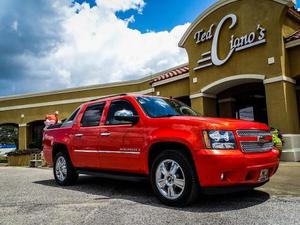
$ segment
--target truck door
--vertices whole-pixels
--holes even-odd
[[[101,118],[105,104],[105,101],[100,103],[95,103],[88,106],[85,111],[81,119],[79,127],[74,133],[73,144],[75,162],[75,166],[81,168],[90,168],[95,169],[99,168],[99,160],[98,156],[99,140],[100,127],[99,126]]]
[[[115,119],[115,115],[117,111],[124,110],[130,111],[134,115],[138,115],[134,107],[130,101],[123,99],[119,100],[113,100],[111,103],[106,117],[105,124],[101,126],[100,131],[100,147],[99,156],[100,164],[101,168],[111,170],[115,170],[127,172],[136,172],[140,171],[143,165],[140,160],[141,153],[144,143],[144,136],[143,127],[140,122],[134,125],[132,123],[125,121],[120,121]]]

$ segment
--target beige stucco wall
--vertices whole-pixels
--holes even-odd
[[[140,91],[151,88],[149,82],[151,81],[147,79],[147,80],[139,82],[131,82],[135,84],[126,84],[126,82],[120,84],[100,85],[94,88],[88,87],[84,91],[84,87],[77,90],[71,90],[70,92],[60,93],[51,93],[47,95],[42,94],[37,96],[31,97],[19,97],[12,100],[0,100],[1,107],[16,105],[28,104],[53,101],[71,99],[88,97],[95,96],[99,96],[117,94],[122,93],[135,92]]]
[[[267,108],[269,121],[269,125],[273,127],[280,129],[284,133],[293,134],[300,133],[299,126],[299,122],[297,102],[296,92],[295,85],[288,82],[275,82],[277,83],[266,84],[265,86],[266,92]]]
[[[292,78],[297,79],[300,77],[300,45],[292,48],[287,49],[288,55],[288,65],[290,69],[290,74],[289,74]]]
[[[40,120],[44,120],[46,114],[53,113],[56,111],[59,111],[59,119],[65,119],[69,116],[71,112],[75,110],[81,103],[74,103],[72,104],[63,104],[52,106],[37,107],[24,109],[12,110],[0,112],[0,124],[7,123],[25,124],[33,121]],[[22,119],[21,116],[23,113],[24,117]]]
[[[220,1],[216,5],[216,10],[211,10],[210,13],[204,13],[192,24],[192,28],[186,37],[185,42],[179,43],[186,49],[189,58],[190,74],[190,86],[191,94],[201,93],[201,89],[213,83],[226,78],[237,75],[263,75],[265,80],[281,76],[292,76],[299,75],[300,63],[297,49],[286,50],[284,38],[300,28],[300,21],[288,14],[288,6],[272,0],[238,0],[234,1]],[[226,58],[230,50],[230,40],[232,36],[237,37],[241,37],[254,31],[258,37],[257,27],[260,25],[266,29],[265,36],[267,42],[241,51],[234,52],[227,62],[219,66],[214,65],[196,70],[192,70],[200,65],[196,62],[201,58],[201,54],[212,50],[212,46],[213,38],[197,44],[195,38],[195,34],[201,30],[208,31],[211,25],[214,24],[211,34],[215,35],[217,24],[227,15],[234,13],[237,17],[237,24],[230,30],[231,19],[228,19],[224,24],[220,32],[219,40],[217,49],[219,58],[222,59]],[[267,101],[268,116],[270,125],[280,128],[285,132],[292,133],[299,133],[297,102],[295,96],[295,84],[284,82],[276,82],[265,86]],[[212,110],[203,109],[205,100],[201,97],[192,100],[192,106],[201,112],[210,111]],[[218,95],[224,88],[218,92],[218,86],[211,90],[206,90],[204,94],[211,94]],[[226,107],[220,110],[221,115],[228,115]],[[274,58],[275,62],[270,64],[268,62],[268,58]],[[195,83],[192,82],[193,77],[197,77],[199,82]],[[219,3],[228,3],[217,9]],[[250,82],[241,80],[239,84]],[[289,108],[283,111],[283,106],[287,106]],[[264,80],[257,80],[262,84]],[[225,83],[219,83],[221,87]],[[208,103],[213,100],[207,100]]]
[[[160,95],[163,96],[177,98],[177,97],[188,96],[190,95],[189,82],[189,78],[186,78],[179,80],[169,83],[168,83],[158,86],[155,87],[155,92],[159,92]]]
[[[282,74],[282,67],[281,58],[283,54],[282,49],[282,28],[283,20],[282,16],[287,10],[285,6],[270,0],[239,0],[224,6],[220,9],[213,12],[197,25],[193,31],[188,37],[183,47],[187,50],[191,70],[190,72],[191,77],[198,77],[199,82],[195,84],[191,83],[191,92],[198,92],[207,85],[215,81],[229,76],[243,74],[259,74],[264,75],[268,78],[278,76]],[[219,55],[222,59],[229,53],[229,42],[232,34],[238,37],[242,36],[252,31],[256,31],[257,25],[260,24],[266,29],[266,39],[267,43],[238,52],[234,52],[228,62],[221,66],[213,66],[194,71],[191,69],[198,66],[197,62],[201,54],[211,50],[212,40],[209,40],[203,43],[197,44],[194,39],[194,34],[198,31],[202,29],[208,30],[211,24],[218,24],[223,17],[232,13],[236,14],[238,19],[237,25],[231,30],[228,30],[229,20],[221,31],[218,49]],[[268,57],[275,57],[275,64],[268,65]]]
[[[46,94],[42,93],[40,94],[33,94],[33,96],[24,96],[0,99],[0,124],[7,123],[25,124],[37,120],[43,120],[46,114],[53,113],[56,111],[59,111],[59,119],[66,119],[70,114],[75,109],[85,101],[79,101],[75,103],[60,103],[55,101],[74,100],[85,98],[90,98],[109,95],[117,94],[122,93],[137,92],[151,89],[150,80],[145,78],[145,81],[135,82],[130,82],[130,84],[121,84],[99,85],[99,87],[93,88],[90,87],[77,89],[68,91],[62,91],[62,93],[56,93],[54,92]],[[25,107],[22,109],[17,109],[7,110],[1,111],[1,107],[2,108],[13,106],[20,106],[20,105]],[[35,104],[50,104],[45,106],[30,106],[28,109],[28,105]],[[21,118],[21,114],[25,114],[23,118]]]

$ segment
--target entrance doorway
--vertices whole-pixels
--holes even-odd
[[[34,149],[35,148],[42,149],[42,141],[43,135],[44,121],[42,120],[36,120],[38,121],[34,121],[30,123],[29,122],[28,131],[28,139],[29,143],[28,148]]]
[[[249,83],[247,84],[239,85],[228,89],[218,94],[218,107],[217,105],[218,116],[223,117],[229,117],[233,118],[260,122],[264,123],[268,123],[267,111],[265,93],[264,85],[261,83]]]

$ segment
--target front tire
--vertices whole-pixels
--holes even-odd
[[[185,155],[178,151],[174,150],[166,150],[160,154],[156,157],[153,164],[151,168],[151,184],[154,191],[160,201],[165,204],[171,206],[177,206],[181,207],[189,204],[196,199],[198,192],[198,181],[196,173],[192,162]]]
[[[59,152],[55,157],[53,170],[54,176],[56,183],[62,186],[67,186],[72,185],[76,183],[78,178],[78,175],[74,167],[73,166],[69,157],[67,154],[63,152]]]

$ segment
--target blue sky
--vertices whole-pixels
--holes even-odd
[[[128,18],[132,15],[136,16],[135,17],[135,22],[128,25],[133,29],[137,29],[142,32],[153,31],[157,32],[158,31],[170,30],[179,24],[183,24],[188,22],[192,22],[199,14],[201,12],[215,2],[215,0],[151,0],[145,1],[146,4],[143,10],[142,14],[140,14],[134,10],[129,10],[125,12],[117,12],[117,16],[122,19]],[[88,2],[92,6],[96,6],[95,0],[77,0],[75,1],[80,3],[84,2]]]
[[[147,1],[142,14],[139,14],[135,12],[129,11],[122,13],[117,14],[120,18],[124,18],[128,17],[133,13],[135,16],[135,23],[130,24],[131,28],[137,29],[143,32],[149,30],[157,32],[157,31],[170,30],[177,25],[182,24],[193,21],[199,14],[201,12],[215,2],[214,0],[152,0]]]
[[[157,32],[158,31],[170,30],[177,25],[186,23],[191,22],[204,10],[217,0],[145,0],[146,5],[143,10],[142,14],[137,13],[135,10],[129,10],[125,12],[117,12],[117,16],[122,19],[127,18],[134,14],[135,18],[135,22],[128,25],[130,28],[137,29],[142,32],[153,31]],[[75,1],[80,3],[84,2],[88,2],[91,6],[95,6],[95,0],[77,0]],[[298,0],[297,8],[300,8],[300,0]]]

